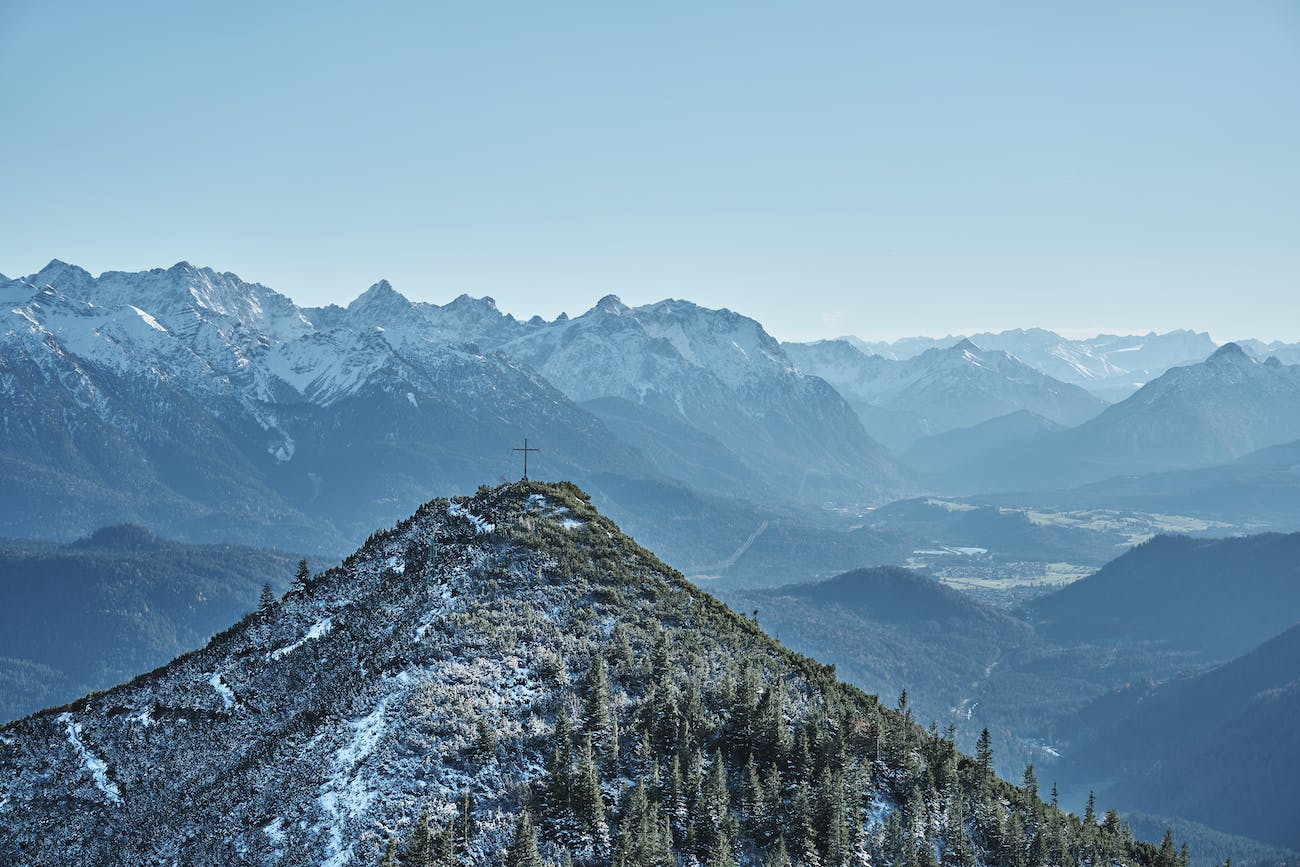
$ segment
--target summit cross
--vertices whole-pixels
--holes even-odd
[[[528,477],[527,473],[528,457],[529,452],[535,452],[541,449],[529,448],[527,438],[524,438],[524,447],[513,447],[512,451],[523,452],[523,472],[522,481],[527,481]]]

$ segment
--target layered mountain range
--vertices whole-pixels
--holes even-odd
[[[1229,342],[1201,363],[1172,368],[1127,398],[1075,428],[1043,432],[980,455],[978,459],[949,474],[949,482],[980,490],[1023,490],[1071,487],[1120,476],[1147,474],[1226,463],[1263,449],[1292,442],[1300,437],[1300,366],[1283,364],[1273,356],[1261,363],[1235,344]]]
[[[1038,371],[1005,351],[983,349],[967,339],[946,347],[934,347],[910,358],[897,360],[868,354],[844,339],[807,344],[785,344],[786,350],[801,368],[826,379],[848,398],[871,432],[893,448],[903,450],[922,437],[973,426],[1014,413],[1026,412],[1063,426],[1074,426],[1098,414],[1107,404],[1077,385],[1068,384]]]
[[[36,275],[0,285],[6,308],[0,326],[0,389],[5,395],[0,471],[5,496],[0,534],[72,537],[124,518],[193,539],[235,539],[321,551],[342,551],[376,524],[414,506],[431,486],[463,491],[516,472],[510,449],[526,436],[544,445],[534,464],[540,472],[582,480],[599,492],[625,489],[632,482],[657,487],[656,504],[679,503],[702,491],[791,504],[880,499],[908,486],[908,474],[870,437],[840,395],[823,381],[798,372],[758,323],[735,314],[672,301],[633,312],[610,297],[581,318],[520,322],[498,310],[491,299],[459,298],[444,306],[412,303],[381,280],[346,307],[300,308],[270,288],[185,263],[148,272],[91,274],[56,260]],[[634,513],[633,503],[604,500],[620,517]]]
[[[511,449],[526,436],[543,450],[534,456],[536,471],[583,482],[601,506],[694,574],[714,574],[777,537],[767,529],[796,528],[786,537],[800,547],[853,526],[852,516],[901,496],[1062,489],[1130,475],[1185,471],[1241,460],[1254,450],[1300,441],[1299,368],[1274,355],[1259,361],[1235,343],[1161,373],[1111,407],[1079,385],[1044,372],[1063,355],[1050,333],[1008,332],[906,351],[868,355],[850,340],[780,345],[757,321],[674,299],[633,308],[608,295],[589,311],[549,322],[503,314],[490,298],[460,296],[446,305],[412,302],[381,280],[345,307],[300,308],[277,291],[185,262],[165,270],[93,275],[57,260],[31,277],[0,282],[0,535],[74,539],[100,526],[130,521],[191,541],[237,541],[299,550],[342,553],[370,528],[420,503],[428,488],[468,491],[516,475]],[[1086,342],[1113,370],[1117,358],[1140,359],[1124,371],[1150,373],[1205,348],[1206,336],[1182,332]],[[1251,476],[1235,498],[1244,508],[1230,517],[1253,522],[1248,505],[1290,478]],[[824,577],[849,564],[777,558],[795,577]]]
[[[850,337],[845,339],[864,351],[887,359],[907,360],[933,348],[946,348],[966,340],[986,349],[1005,351],[1031,367],[1058,380],[1082,386],[1107,401],[1121,400],[1171,368],[1201,361],[1219,347],[1208,334],[1183,329],[1159,334],[1152,332],[1142,335],[1100,335],[1091,338],[1071,339],[1046,329],[1030,328],[939,338],[906,338],[890,342],[869,342]],[[1239,344],[1260,361],[1274,355],[1287,364],[1300,363],[1300,344],[1279,341],[1239,340]]]

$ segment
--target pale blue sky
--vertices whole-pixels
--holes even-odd
[[[163,3],[0,0],[0,272],[26,274],[56,256],[94,270],[151,268],[189,259],[268,284],[304,303],[345,302],[382,276],[413,298],[444,301],[465,290],[520,315],[582,312],[608,291],[633,304],[673,296],[744,311],[785,339],[856,333],[869,337],[1039,325],[1075,333],[1192,327],[1227,337],[1300,338],[1300,3],[1287,2],[1053,3]]]

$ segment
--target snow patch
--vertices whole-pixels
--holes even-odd
[[[273,450],[268,448],[268,453],[272,454],[278,464],[287,462],[292,458],[296,448],[294,440],[286,434],[283,443]]]
[[[448,515],[464,517],[475,527],[476,532],[481,533],[491,532],[496,526],[475,515],[462,505],[457,503],[451,503],[447,509]]]
[[[65,712],[58,717],[58,721],[65,725],[67,740],[77,754],[83,765],[91,774],[97,786],[113,804],[122,804],[119,788],[107,776],[107,762],[90,752],[82,740],[82,725],[73,721],[70,713]]]
[[[332,619],[327,617],[312,626],[302,638],[292,644],[276,649],[268,655],[268,659],[277,660],[299,648],[309,640],[318,639],[328,634],[332,627]]]
[[[235,696],[233,692],[223,680],[220,673],[218,672],[212,675],[208,682],[222,699],[225,709],[230,710],[235,706]]]
[[[143,322],[153,329],[163,333],[169,333],[167,329],[160,324],[151,314],[133,305],[128,305],[140,318]]]
[[[318,802],[328,819],[328,856],[323,862],[324,867],[341,867],[352,860],[351,842],[345,843],[346,822],[365,813],[377,794],[371,791],[364,778],[356,772],[359,766],[374,750],[385,729],[384,716],[388,699],[384,698],[368,716],[351,721],[349,725],[353,732],[353,737],[334,754],[333,775],[322,787]],[[347,835],[348,840],[356,835]]]
[[[280,816],[260,828],[267,837],[277,848],[282,846],[285,840],[284,821]]]

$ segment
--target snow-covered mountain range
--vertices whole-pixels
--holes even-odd
[[[843,338],[866,352],[895,360],[906,360],[930,349],[952,346],[966,339],[987,350],[1003,350],[1030,366],[1061,381],[1082,386],[1108,402],[1122,400],[1172,367],[1188,365],[1203,360],[1219,346],[1207,333],[1182,330],[1141,335],[1098,335],[1092,338],[1070,339],[1040,327],[934,338],[922,337],[906,338],[890,342],[864,341],[851,337]],[[1274,355],[1286,363],[1300,363],[1300,343],[1266,342],[1255,340],[1238,340],[1238,344],[1260,361]]]
[[[869,432],[891,447],[902,451],[919,438],[972,426],[1015,412],[1027,411],[1063,426],[1077,425],[1100,412],[1107,404],[1081,387],[1057,380],[1024,363],[1004,350],[984,349],[967,339],[945,347],[933,347],[911,357],[897,360],[867,353],[846,340],[832,340],[806,344],[788,343],[783,347],[801,369],[826,379],[846,396],[862,418]]]
[[[1098,416],[1074,428],[1047,431],[1028,439],[1021,439],[998,452],[982,454],[976,463],[956,472],[972,490],[1039,490],[1070,487],[1116,477],[1223,464],[1258,450],[1300,440],[1300,366],[1283,364],[1275,357],[1258,362],[1236,344],[1228,342],[1200,363],[1171,368],[1127,399],[1107,408]]]
[[[518,473],[512,449],[526,436],[539,445],[534,474],[575,479],[590,487],[604,508],[675,557],[688,548],[697,564],[725,562],[771,516],[838,506],[855,509],[932,489],[951,492],[975,483],[955,453],[980,463],[979,484],[1025,486],[1028,463],[1017,460],[1006,474],[993,458],[999,447],[1088,470],[1048,472],[1041,478],[1062,484],[1119,473],[1201,466],[1300,436],[1291,430],[1289,365],[1255,361],[1239,349],[1225,357],[1243,371],[1240,382],[1168,370],[1110,410],[1084,388],[1042,371],[1048,367],[1089,385],[1153,371],[1206,347],[1207,336],[1186,332],[1063,343],[1048,331],[1006,332],[943,345],[894,344],[896,359],[865,353],[850,340],[781,345],[753,318],[674,299],[634,308],[609,295],[581,316],[520,320],[499,310],[491,298],[459,297],[444,305],[413,302],[381,280],[345,307],[302,308],[271,288],[189,263],[144,272],[92,274],[57,260],[34,275],[0,282],[0,535],[71,539],[125,519],[192,541],[230,540],[324,552],[344,551],[372,527],[422,502],[430,488],[465,491]],[[881,444],[900,452],[925,438],[910,460],[933,476],[924,481]],[[704,511],[734,535],[704,540]]]
[[[97,277],[57,260],[34,276],[0,283],[0,392],[3,396],[0,476],[6,495],[0,534],[75,537],[106,523],[132,519],[187,538],[214,539],[234,534],[246,542],[338,551],[372,526],[421,501],[431,486],[463,491],[516,473],[511,448],[527,436],[544,447],[534,465],[539,473],[581,480],[600,491],[599,479],[636,479],[761,500],[870,502],[906,488],[908,475],[868,435],[841,396],[823,381],[799,373],[757,322],[730,312],[670,301],[632,312],[611,297],[577,319],[519,321],[497,309],[492,299],[462,296],[443,306],[412,302],[381,280],[346,307],[300,308],[272,289],[187,263],[140,273],[109,272]]]

